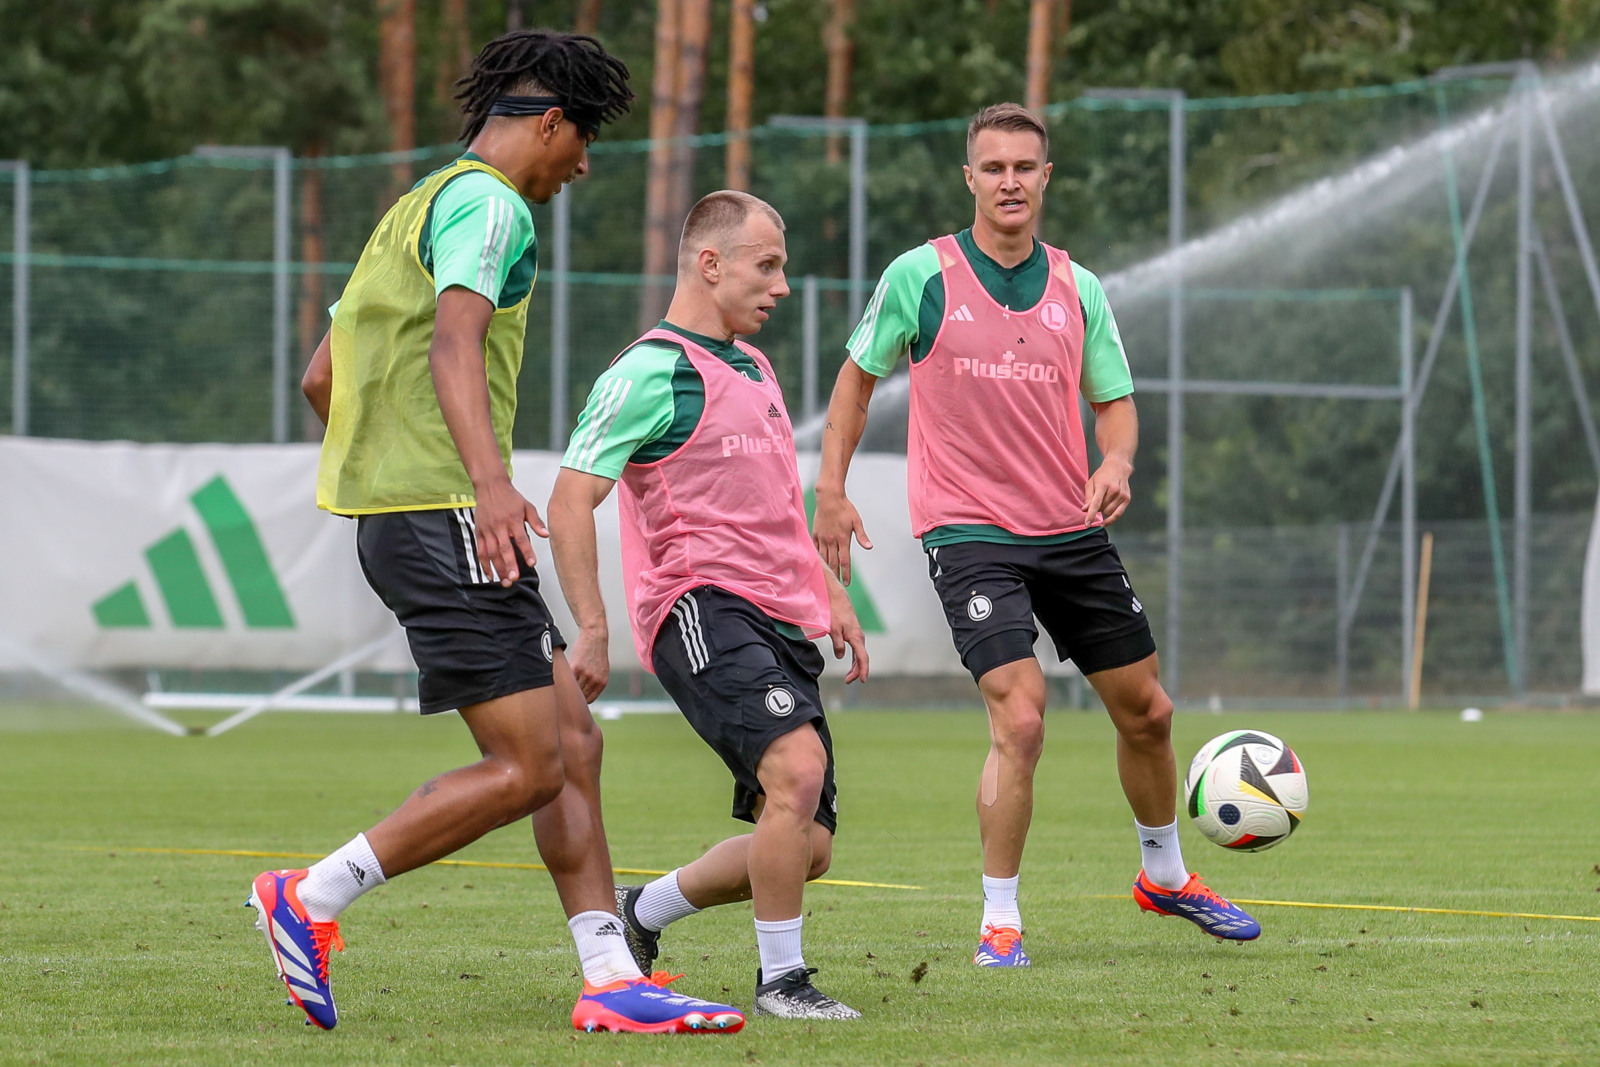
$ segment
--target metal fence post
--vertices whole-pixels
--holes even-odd
[[[14,177],[14,223],[12,371],[12,434],[25,437],[29,432],[29,358],[30,326],[29,322],[31,221],[31,168],[29,162],[20,160],[0,162],[0,169],[12,170]]]
[[[1183,244],[1186,175],[1185,94],[1176,90],[1170,97],[1169,126],[1169,231],[1174,257],[1169,316],[1169,377],[1172,387],[1169,397],[1169,489],[1168,534],[1170,554],[1166,651],[1168,665],[1167,689],[1175,702],[1181,688],[1181,613],[1183,528],[1182,509],[1184,482],[1183,468],[1184,410],[1183,382],[1185,370],[1182,273],[1177,254]]]
[[[274,283],[272,369],[272,391],[273,399],[272,422],[273,442],[282,444],[289,441],[290,367],[290,327],[291,205],[291,154],[289,148],[274,148]]]
[[[563,453],[566,446],[567,400],[570,356],[570,241],[572,188],[563,187],[553,200],[553,281],[550,319],[551,327],[550,408],[550,450]]]
[[[1336,560],[1336,660],[1337,694],[1342,699],[1349,695],[1349,635],[1353,620],[1353,604],[1349,604],[1349,565],[1350,531],[1348,522],[1341,522],[1336,525],[1337,537]]]
[[[1531,521],[1531,423],[1532,265],[1532,209],[1533,205],[1532,164],[1534,75],[1526,72],[1517,79],[1518,155],[1514,422],[1515,426],[1514,473],[1513,623],[1513,658],[1517,668],[1512,680],[1513,695],[1520,698],[1528,691],[1528,629]]]
[[[1416,470],[1415,419],[1420,397],[1414,394],[1414,346],[1413,291],[1409,286],[1401,289],[1400,310],[1401,459],[1401,635],[1402,693],[1406,693],[1411,675],[1416,606],[1417,564],[1416,516]]]
[[[865,282],[866,278],[867,212],[866,186],[867,172],[868,127],[864,119],[855,119],[851,126],[851,161],[849,268],[850,287],[849,301],[851,324],[859,322],[866,301]]]
[[[802,280],[802,404],[803,418],[808,421],[816,415],[818,406],[819,314],[819,289],[817,276],[807,275]]]
[[[848,269],[850,285],[848,300],[852,322],[858,322],[866,302],[867,218],[867,178],[868,124],[863,117],[826,117],[793,115],[772,115],[767,122],[770,127],[780,129],[814,130],[830,134],[845,132],[850,136],[850,162]]]
[[[287,443],[289,439],[290,377],[290,315],[292,151],[284,146],[238,145],[204,145],[195,147],[193,154],[198,158],[219,159],[271,160],[274,172],[273,255],[273,324],[269,389],[271,397],[271,432],[274,443]]]

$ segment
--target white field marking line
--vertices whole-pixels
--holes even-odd
[[[75,846],[72,851],[205,856],[227,856],[261,858],[322,859],[325,854],[315,853],[245,850],[157,848],[153,847]],[[436,860],[429,866],[544,871],[549,869],[541,864],[452,860]],[[851,887],[920,891],[922,886],[837,879],[814,879],[811,884]],[[665,870],[624,868],[613,868],[614,873],[653,876],[662,876],[671,872]]]
[[[1382,905],[1366,905],[1251,899],[1232,897],[1231,902],[1258,906],[1276,906],[1317,909],[1448,915],[1590,922],[1600,922],[1600,916],[1529,913]],[[1091,894],[1090,899],[1126,900],[1132,897],[1122,894]]]

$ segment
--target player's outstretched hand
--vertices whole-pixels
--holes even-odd
[[[485,574],[495,576],[502,586],[510,587],[519,577],[518,555],[531,568],[537,561],[528,532],[529,527],[541,537],[548,537],[548,531],[535,506],[524,498],[506,477],[477,490],[474,519],[478,560]]]
[[[606,687],[609,677],[608,635],[596,634],[580,629],[576,639],[567,654],[568,662],[586,702],[592,703]]]
[[[1092,524],[1097,512],[1103,514],[1105,527],[1111,525],[1124,513],[1131,501],[1130,479],[1133,468],[1126,461],[1116,457],[1107,457],[1085,484],[1085,511],[1086,521]]]
[[[850,547],[852,535],[863,549],[870,550],[873,546],[855,507],[843,493],[825,490],[819,486],[816,493],[816,508],[813,526],[813,540],[828,570],[836,576],[843,585],[849,585],[851,580]]]
[[[830,605],[830,635],[836,659],[843,659],[847,646],[851,653],[852,662],[845,679],[846,684],[868,678],[869,661],[864,634],[846,590],[833,580],[831,574],[828,578]]]

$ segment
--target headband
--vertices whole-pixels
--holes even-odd
[[[557,108],[586,134],[593,136],[598,133],[600,121],[598,112],[575,108],[568,102],[557,96],[532,96],[502,95],[491,105],[488,114],[492,116],[518,117],[537,116]]]

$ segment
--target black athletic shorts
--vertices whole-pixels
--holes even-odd
[[[657,635],[651,659],[658,678],[696,732],[719,754],[735,778],[732,817],[754,823],[757,801],[763,792],[756,774],[757,765],[772,740],[812,722],[827,753],[827,770],[815,820],[831,832],[836,830],[837,803],[833,750],[817,684],[825,659],[810,642],[791,639],[779,633],[770,618],[752,603],[717,587],[704,586],[686,593],[674,606]]]
[[[1035,616],[1052,638],[1061,661],[1071,658],[1083,675],[1136,663],[1157,651],[1149,624],[1117,552],[1103,528],[1057,545],[1014,545],[967,541],[928,549],[929,572],[944,607],[958,653],[975,679],[995,668],[1033,655],[1032,646],[1038,635]]]
[[[566,647],[540,594],[537,572],[519,557],[519,579],[508,588],[483,572],[476,554],[472,508],[393,512],[359,516],[357,537],[358,557],[369,584],[402,625],[419,672],[419,701],[422,714],[441,712],[552,685],[554,649]]]

